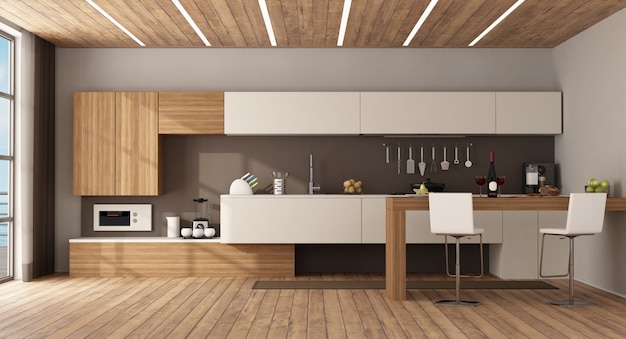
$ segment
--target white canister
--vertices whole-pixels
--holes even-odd
[[[176,238],[181,236],[180,231],[180,217],[178,216],[168,216],[167,218],[166,216],[167,224],[167,237],[170,238]]]

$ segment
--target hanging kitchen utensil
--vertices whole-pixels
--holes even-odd
[[[436,173],[438,165],[436,163],[436,158],[435,147],[433,143],[431,154],[432,152],[432,160],[431,167],[430,169],[431,173]]]
[[[413,159],[413,151],[411,143],[409,146],[409,157],[407,161],[407,168],[406,173],[409,174],[414,174],[415,172],[415,162]]]
[[[447,148],[444,143],[443,152],[443,159],[444,159],[441,163],[441,168],[443,171],[447,171],[449,168],[450,163],[447,160]]]
[[[424,176],[425,174],[426,164],[424,161],[424,150],[423,143],[420,148],[420,161],[418,164],[419,171],[421,176]]]
[[[471,146],[467,145],[466,150],[466,158],[465,167],[470,168],[472,166],[472,162],[470,160],[470,147]]]
[[[397,153],[397,173],[400,174],[401,172],[401,149],[400,144],[398,144]]]
[[[388,165],[390,162],[390,152],[389,145],[387,143],[383,143],[384,148],[385,146],[385,150],[386,158],[385,156],[386,162]]]
[[[455,145],[455,153],[454,164],[456,165],[460,164],[459,158],[458,155],[458,145]]]

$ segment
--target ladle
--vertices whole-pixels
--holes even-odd
[[[470,146],[468,145],[466,149],[466,159],[467,159],[465,163],[465,167],[470,168],[472,166],[472,162],[470,160]]]

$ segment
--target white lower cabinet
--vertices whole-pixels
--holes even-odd
[[[553,236],[545,236],[543,268],[543,274],[550,275],[562,275],[567,273],[569,262],[569,238]],[[567,211],[538,211],[538,229],[545,228],[565,228],[567,217]],[[540,260],[541,242],[542,234],[538,233],[538,254]]]
[[[565,227],[567,211],[503,211],[503,220],[502,225],[503,239],[502,244],[490,246],[490,273],[504,279],[539,279],[539,265],[541,245],[541,235],[538,229],[550,227],[554,228]],[[567,270],[568,241],[557,237],[547,237],[544,252],[544,274],[564,274]]]
[[[222,243],[263,243],[270,244],[275,243],[304,244],[327,243],[340,243],[345,244],[361,242],[361,199],[357,197],[340,197],[336,198],[325,196],[252,196],[222,195],[221,199],[220,228]]]
[[[366,244],[384,244],[386,231],[386,196],[300,195],[276,196],[271,195],[255,196],[222,195],[221,200],[221,243],[277,244],[322,244],[326,243],[345,244],[361,243]],[[539,262],[541,238],[538,228],[553,227],[564,227],[567,211],[474,211],[475,227],[485,229],[482,242],[489,245],[489,273],[504,279],[539,279]],[[408,211],[406,215],[406,238],[408,244],[434,244],[445,242],[443,237],[430,233],[429,211]],[[544,274],[560,274],[567,271],[568,241],[551,236],[546,242]],[[462,243],[479,243],[479,237],[463,238]],[[449,237],[449,242],[455,241]]]
[[[538,250],[537,241],[538,227],[537,225],[538,211],[503,211],[502,231],[503,239],[502,244],[496,245],[490,247],[490,273],[505,279],[536,279],[538,276],[537,264],[538,260]]]
[[[386,201],[384,197],[372,197],[365,196],[361,199],[362,209],[362,235],[361,242],[367,244],[385,244],[386,235]]]
[[[407,234],[407,243],[412,244],[441,243],[445,242],[444,236],[433,234],[430,229],[429,211],[408,211],[406,216]],[[487,244],[498,243],[502,243],[502,213],[499,211],[476,211],[474,214],[474,223],[476,228],[482,228],[485,230],[483,234],[483,243]],[[479,236],[465,237],[461,239],[461,243],[474,243],[476,244],[480,242]],[[451,243],[455,242],[454,238],[448,237],[448,242]]]
[[[386,206],[384,197],[364,197],[362,200],[362,243],[370,244],[385,243],[386,225]],[[433,234],[430,230],[429,211],[408,211],[406,214],[406,243],[414,244],[444,243],[444,237]],[[483,236],[483,243],[502,243],[502,211],[475,211],[475,227],[485,229]],[[462,243],[479,243],[479,236],[462,238]],[[450,237],[448,241],[454,241]]]

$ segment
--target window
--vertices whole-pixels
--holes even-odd
[[[13,185],[13,126],[14,106],[13,73],[14,75],[13,39],[4,34],[0,30],[0,280],[6,279],[12,276],[13,219],[12,197]]]

